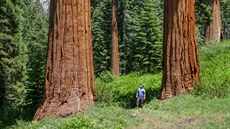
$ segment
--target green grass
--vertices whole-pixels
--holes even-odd
[[[153,75],[149,74],[141,75],[138,73],[133,73],[128,75],[124,75],[120,77],[113,77],[110,73],[106,72],[96,79],[97,102],[86,111],[78,115],[62,119],[58,118],[47,118],[37,122],[27,122],[23,119],[17,119],[15,124],[7,126],[0,120],[0,124],[3,128],[22,129],[29,129],[27,128],[36,129],[73,129],[82,129],[97,129],[144,128],[142,129],[152,128],[179,129],[177,128],[194,129],[200,128],[205,129],[211,129],[222,128],[226,129],[230,127],[230,41],[226,41],[215,45],[208,45],[199,47],[199,53],[201,68],[201,77],[202,83],[196,86],[195,91],[190,94],[177,96],[169,100],[160,100],[156,99],[160,89],[161,83],[161,73]],[[143,108],[135,109],[135,95],[140,83],[145,84],[145,88],[147,92],[147,102]]]
[[[182,95],[174,98],[170,100],[158,101],[160,100],[154,100],[147,104],[143,108],[135,109],[125,109],[120,107],[114,106],[107,106],[99,105],[90,107],[87,111],[77,116],[72,116],[68,118],[62,119],[58,119],[50,118],[42,120],[38,122],[28,122],[18,121],[17,125],[12,126],[7,128],[17,128],[25,129],[29,128],[33,129],[40,128],[59,129],[70,128],[83,128],[96,129],[100,128],[105,129],[134,128],[192,128],[226,128],[230,127],[230,108],[230,98],[226,98],[204,99],[201,97],[197,97],[193,95]]]
[[[202,84],[198,86],[196,90],[196,94],[211,98],[218,97],[225,97],[230,95],[230,41],[225,41],[218,44],[212,45],[203,46],[199,48],[199,52],[201,68],[201,78]]]

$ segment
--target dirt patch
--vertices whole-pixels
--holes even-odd
[[[199,122],[199,119],[195,118],[184,118],[181,120],[176,124],[178,128],[181,128],[189,126],[187,125],[195,124]]]
[[[142,110],[134,110],[132,114],[130,114],[134,117],[136,117],[143,120],[143,123],[135,127],[131,127],[130,129],[151,129],[149,128],[153,129],[157,128],[158,129],[164,129],[162,128],[158,128],[157,124],[158,125],[161,125],[161,123],[157,120],[150,114],[147,114],[143,112],[140,111]]]

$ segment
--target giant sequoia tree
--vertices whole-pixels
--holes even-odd
[[[212,20],[207,26],[206,24],[205,31],[205,41],[208,42],[219,42],[221,38],[222,28],[221,20],[220,9],[220,0],[209,0],[209,3],[212,9]]]
[[[179,94],[189,92],[193,90],[195,81],[200,78],[200,68],[198,59],[196,43],[195,36],[195,23],[194,0],[164,0],[164,31],[163,36],[164,34],[163,41],[163,75],[161,91],[160,95],[161,99],[166,99]]]
[[[119,54],[118,49],[118,33],[117,18],[117,2],[116,0],[112,0],[112,61],[111,66],[112,64],[112,70],[113,74],[118,75],[119,75],[119,56],[118,52]]]
[[[34,120],[38,120],[51,115],[59,117],[64,117],[73,114],[75,114],[86,109],[93,102],[94,88],[94,81],[92,52],[91,35],[91,21],[90,4],[90,0],[51,0],[50,7],[50,17],[49,40],[49,47],[48,52],[46,69],[45,86],[45,93],[42,104],[34,116]]]

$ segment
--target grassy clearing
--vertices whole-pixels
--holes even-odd
[[[50,118],[44,119],[38,122],[27,122],[22,119],[16,120],[16,125],[6,126],[0,118],[0,126],[5,128],[20,129],[67,129],[65,128],[73,129],[77,128],[92,129],[118,129],[123,128],[130,129],[141,128],[145,129],[152,128],[174,129],[183,128],[193,129],[202,128],[203,129],[230,128],[230,42],[226,41],[216,45],[212,45],[202,46],[199,48],[201,68],[201,77],[202,83],[196,86],[194,93],[175,97],[173,99],[160,101],[156,99],[160,89],[161,81],[161,73],[153,75],[150,74],[142,75],[135,73],[119,77],[114,77],[109,73],[105,73],[96,79],[97,101],[94,106],[90,107],[87,111],[78,115],[62,119],[58,118]],[[140,83],[144,83],[147,91],[147,102],[143,108],[135,109],[135,97],[136,91]]]
[[[215,128],[226,128],[230,127],[230,108],[230,98],[214,99],[204,99],[201,97],[196,97],[193,95],[183,95],[174,98],[170,100],[166,100],[162,101],[156,100],[152,101],[144,106],[143,108],[135,109],[125,109],[120,107],[114,106],[109,106],[99,105],[90,107],[87,111],[77,116],[73,116],[68,118],[62,119],[49,118],[38,122],[27,123],[22,121],[18,121],[18,124],[9,128],[17,128],[25,129],[29,128],[33,129],[42,128],[56,129],[75,128],[105,129],[134,128],[163,128],[167,129],[190,128],[208,128],[206,129]]]
[[[229,103],[230,98],[218,99],[219,98],[213,99],[204,99],[200,97],[196,97],[192,95],[182,95],[184,96],[179,96],[172,99],[173,100],[168,100],[150,103],[151,104],[146,105],[147,111],[147,113],[153,114],[158,122],[160,123],[156,124],[157,128],[208,128],[213,127],[208,125],[208,123],[212,123],[218,127],[218,128],[223,127],[230,127],[229,123],[226,124],[225,118],[226,120],[230,114],[229,105],[230,107],[230,101]]]

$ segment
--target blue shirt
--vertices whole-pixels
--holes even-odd
[[[138,97],[144,97],[145,92],[144,88],[138,88],[138,92],[137,90],[138,94]]]

